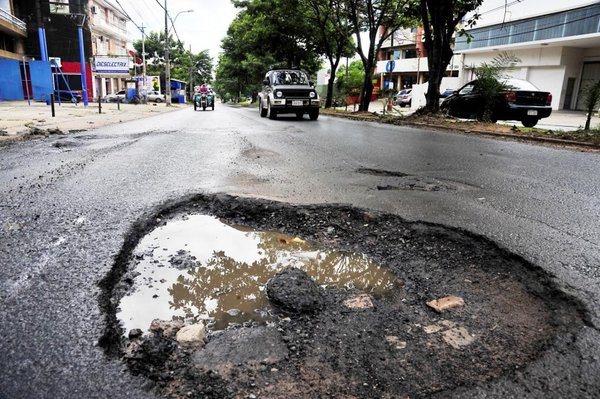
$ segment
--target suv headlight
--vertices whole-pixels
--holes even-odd
[[[276,90],[275,95],[277,98],[281,98],[283,95],[284,94],[280,91],[277,91]]]
[[[316,93],[315,92],[311,92],[310,91],[309,96],[311,99],[316,97]]]

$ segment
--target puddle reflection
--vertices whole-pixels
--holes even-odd
[[[134,251],[135,269],[139,274],[135,279],[133,292],[121,300],[118,316],[126,332],[134,328],[147,329],[153,319],[169,320],[175,317],[210,320],[214,329],[223,329],[230,323],[241,323],[252,320],[260,322],[268,319],[269,302],[264,291],[265,283],[282,269],[289,266],[303,269],[321,286],[344,288],[354,287],[378,296],[390,291],[394,286],[396,279],[394,275],[362,254],[350,253],[321,249],[313,243],[279,233],[255,231],[243,226],[232,226],[222,223],[215,217],[203,215],[191,215],[170,222],[156,229],[142,239]]]

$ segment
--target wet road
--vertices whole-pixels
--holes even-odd
[[[0,352],[0,398],[148,397],[143,380],[130,376],[119,363],[107,359],[96,344],[104,323],[97,303],[98,283],[108,272],[131,224],[160,204],[195,192],[236,194],[295,203],[342,203],[394,213],[411,220],[423,220],[459,227],[486,236],[548,270],[567,291],[586,301],[592,324],[582,330],[570,353],[547,353],[523,371],[487,385],[455,393],[456,397],[490,397],[523,396],[590,397],[600,395],[600,356],[600,155],[535,145],[323,117],[316,122],[283,117],[276,121],[260,118],[256,110],[218,106],[215,111],[195,112],[190,108],[148,119],[63,137],[53,137],[0,148]],[[582,381],[598,388],[596,392],[581,392],[578,388]]]

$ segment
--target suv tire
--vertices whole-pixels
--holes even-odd
[[[265,117],[267,116],[267,109],[264,108],[262,104],[262,100],[259,100],[259,104],[258,104],[260,116],[264,118]]]
[[[269,101],[267,103],[267,117],[272,120],[276,119],[277,115],[277,112],[274,110],[272,108]]]

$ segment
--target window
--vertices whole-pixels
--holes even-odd
[[[69,5],[69,0],[52,0],[49,2],[50,8],[50,13],[59,14],[70,14]]]
[[[10,14],[11,12],[10,1],[8,0],[0,0],[0,9],[2,9],[8,11]]]
[[[472,83],[470,83],[462,88],[459,93],[461,95],[466,95],[470,94],[474,91],[475,87],[476,86]]]

